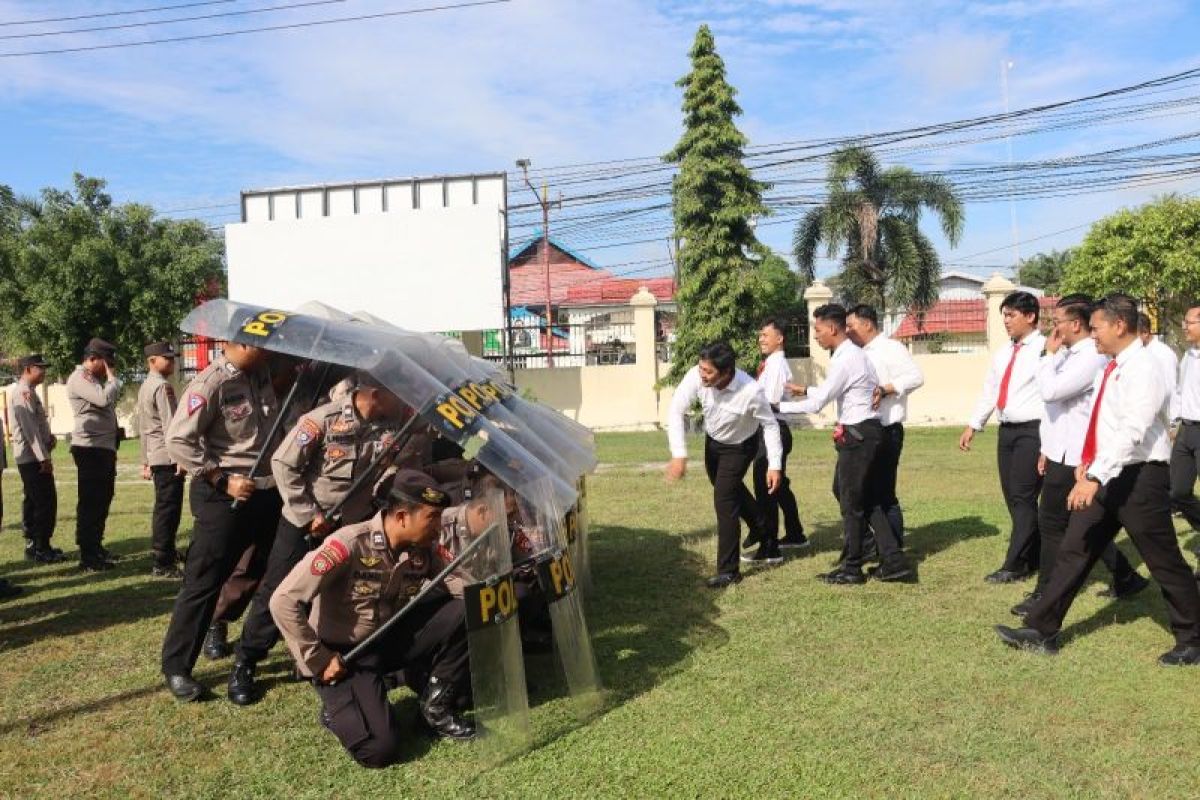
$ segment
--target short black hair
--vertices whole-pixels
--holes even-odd
[[[1123,321],[1130,332],[1136,332],[1138,325],[1138,302],[1132,297],[1123,293],[1113,293],[1106,296],[1098,302],[1093,313],[1100,312],[1111,321]]]
[[[1002,310],[1007,309],[1011,309],[1023,315],[1037,315],[1040,309],[1038,299],[1031,293],[1024,291],[1017,291],[1011,293],[1005,297],[1000,306]]]
[[[1152,333],[1152,322],[1148,314],[1141,312],[1138,315],[1137,327],[1139,334],[1147,334]]]
[[[705,345],[699,350],[698,360],[710,362],[720,373],[729,372],[736,367],[736,353],[728,342],[723,340],[718,340]]]
[[[776,329],[780,335],[786,337],[786,331],[783,321],[776,317],[772,316],[764,319],[760,325],[760,329],[770,326]]]
[[[1082,323],[1085,329],[1090,329],[1090,318],[1094,305],[1093,299],[1089,295],[1082,293],[1073,293],[1061,297],[1056,304],[1056,308],[1061,310],[1070,318]]]
[[[841,304],[826,304],[816,308],[813,313],[814,319],[833,324],[838,330],[845,330],[847,314],[846,310]]]
[[[849,309],[848,313],[857,317],[862,320],[869,321],[875,329],[879,329],[878,314],[875,308],[870,305],[861,303]]]

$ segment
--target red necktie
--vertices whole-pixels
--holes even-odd
[[[1013,342],[1013,351],[1003,376],[996,405],[998,411],[1003,411],[1007,404],[1009,383],[1018,353],[1022,345],[1020,342]]]
[[[1083,447],[1081,459],[1083,465],[1087,467],[1093,462],[1096,454],[1097,442],[1096,443],[1099,413],[1108,378],[1118,365],[1114,358],[1107,366],[1104,372],[1101,384],[1091,413]]]

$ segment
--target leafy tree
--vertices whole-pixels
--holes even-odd
[[[926,207],[938,216],[944,234],[952,246],[958,243],[963,227],[963,207],[949,183],[940,177],[921,175],[905,167],[892,167],[882,171],[876,157],[864,147],[845,147],[832,154],[827,175],[828,198],[825,204],[808,212],[794,230],[793,252],[804,283],[814,279],[817,250],[824,243],[829,259],[844,251],[838,280],[843,295],[873,304],[880,309],[900,307],[927,308],[937,300],[941,262],[930,240],[919,230],[920,215]]]
[[[5,245],[0,254],[0,318],[7,340],[24,349],[42,352],[58,373],[67,373],[78,360],[84,343],[94,335],[116,343],[125,368],[140,366],[142,346],[149,341],[174,336],[180,320],[202,296],[215,294],[223,284],[221,242],[200,221],[156,219],[152,208],[137,204],[114,205],[102,180],[75,174],[73,190],[44,189],[40,204],[0,194]]]
[[[1027,259],[1021,259],[1018,270],[1018,280],[1021,285],[1041,289],[1048,295],[1057,295],[1066,269],[1074,255],[1074,248],[1061,251],[1055,250],[1048,253],[1039,253]]]
[[[764,309],[757,292],[786,293],[785,278],[778,270],[783,261],[773,261],[754,233],[753,220],[769,214],[761,196],[768,186],[755,180],[743,162],[746,139],[733,122],[741,113],[709,27],[700,26],[690,52],[692,71],[676,83],[683,89],[684,134],[663,160],[680,165],[672,187],[675,233],[681,242],[678,258],[680,280],[677,295],[680,310],[676,349],[668,382],[677,382],[695,362],[699,349],[708,341],[728,339],[745,364],[758,362],[755,315]]]
[[[1188,305],[1200,299],[1200,200],[1169,194],[1137,209],[1126,209],[1100,220],[1092,227],[1065,270],[1061,288],[1065,292],[1086,292],[1097,296],[1118,290],[1142,299],[1161,330],[1173,330]]]

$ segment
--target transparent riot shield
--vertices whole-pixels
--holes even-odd
[[[487,537],[487,542],[479,547],[464,563],[463,570],[473,581],[464,587],[464,596],[474,711],[482,735],[480,743],[484,757],[489,760],[511,756],[527,747],[530,740],[529,710],[519,624],[517,595],[513,579],[509,537],[502,490],[469,493],[464,505],[450,511],[454,517],[443,528],[442,542],[455,556],[477,536]]]
[[[566,515],[565,527],[568,544],[578,582],[586,593],[590,594],[592,590],[588,535],[588,523],[586,499],[586,476],[581,476],[577,483],[577,500],[574,506]]]

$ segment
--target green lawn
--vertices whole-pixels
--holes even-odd
[[[1095,597],[1099,582],[1085,589],[1068,619],[1064,649],[1056,659],[1008,650],[990,632],[1030,585],[993,587],[980,580],[1002,560],[1008,525],[994,472],[994,434],[982,435],[970,456],[955,450],[956,429],[910,430],[902,477],[911,549],[920,560],[921,584],[827,587],[814,579],[837,554],[839,518],[829,491],[833,454],[827,432],[798,432],[791,464],[794,484],[817,551],[716,594],[702,588],[715,554],[710,491],[699,463],[679,486],[664,484],[665,434],[599,435],[602,469],[589,483],[593,582],[586,608],[608,702],[600,715],[579,723],[559,695],[560,683],[549,660],[532,661],[533,749],[507,763],[482,766],[477,747],[431,742],[415,731],[415,699],[405,690],[396,694],[400,716],[414,726],[410,762],[378,773],[357,768],[316,721],[318,702],[310,687],[285,681],[289,663],[280,649],[263,670],[271,691],[262,703],[243,710],[223,701],[180,707],[161,689],[157,657],[175,586],[148,578],[150,487],[137,480],[135,447],[126,447],[108,543],[125,558],[106,576],[80,575],[71,566],[33,567],[20,561],[19,481],[13,469],[4,474],[5,526],[0,542],[0,573],[26,587],[26,595],[0,607],[0,797],[464,797],[721,796],[1196,797],[1200,783],[1199,670],[1159,668],[1154,659],[1171,644],[1158,591],[1119,605]],[[74,469],[65,457],[60,469],[59,545],[73,552]],[[228,665],[201,661],[196,675],[222,693]]]

